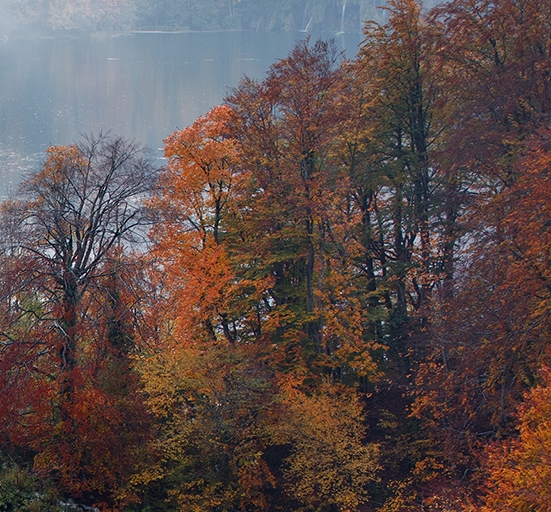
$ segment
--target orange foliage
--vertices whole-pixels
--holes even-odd
[[[232,337],[224,316],[230,299],[234,274],[222,241],[227,223],[240,188],[240,181],[244,178],[238,167],[239,145],[229,136],[228,125],[232,112],[229,107],[216,107],[207,115],[199,119],[189,128],[175,133],[167,139],[165,153],[170,161],[161,179],[161,191],[151,204],[163,219],[151,235],[156,243],[155,253],[161,260],[168,288],[177,300],[169,301],[174,304],[177,329],[182,341],[202,336],[204,340],[215,338],[219,327],[227,337]]]
[[[518,413],[518,423],[519,437],[499,442],[487,448],[487,459],[485,468],[488,472],[485,488],[484,506],[478,509],[484,512],[491,512],[515,510],[527,510],[543,512],[551,509],[551,376],[548,367],[541,370],[542,384],[532,389],[526,396],[526,400],[520,407]]]

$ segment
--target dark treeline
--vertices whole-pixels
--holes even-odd
[[[24,34],[30,30],[62,33],[81,32],[102,32],[136,30],[284,30],[305,30],[339,32],[362,32],[364,20],[382,20],[385,14],[377,6],[384,5],[384,0],[285,0],[277,2],[270,0],[94,0],[56,0],[49,2],[38,0],[11,0],[2,12],[3,21],[0,26],[4,30],[11,29]]]
[[[220,512],[265,511],[545,511],[551,509],[551,324],[551,199],[551,4],[546,0],[455,0],[424,14],[415,0],[391,0],[386,25],[368,23],[358,58],[342,63],[332,43],[302,41],[260,81],[244,79],[222,104],[165,140],[166,167],[156,170],[142,147],[116,137],[89,136],[74,145],[50,148],[41,171],[27,178],[14,197],[2,205],[0,295],[0,510],[59,511],[67,498],[102,510]]]

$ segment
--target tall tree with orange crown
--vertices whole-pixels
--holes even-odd
[[[338,82],[331,49],[324,44],[299,44],[288,58],[275,65],[263,85],[245,81],[230,99],[230,105],[216,108],[189,127],[166,139],[169,163],[162,178],[162,191],[153,203],[165,224],[154,232],[155,253],[166,278],[166,296],[173,305],[174,320],[167,323],[159,351],[143,362],[143,375],[151,406],[164,425],[162,443],[168,460],[158,468],[165,482],[173,481],[177,466],[177,482],[171,492],[184,509],[223,510],[284,510],[290,506],[351,508],[367,501],[366,482],[374,482],[377,466],[377,448],[363,442],[362,408],[354,389],[358,376],[375,374],[370,356],[371,340],[363,339],[361,305],[346,287],[354,279],[339,253],[328,249],[346,236],[339,224],[338,171],[329,165],[334,95]],[[319,474],[317,465],[307,463],[312,454],[307,438],[323,444],[328,429],[335,440]],[[315,408],[324,402],[329,429],[320,428]],[[206,434],[217,442],[214,451],[199,440]],[[186,402],[173,413],[170,404],[180,396]],[[337,469],[329,461],[346,453],[347,457]],[[309,480],[303,487],[296,482],[302,472]],[[316,499],[314,495],[321,484],[324,490]],[[170,367],[188,370],[169,372]]]

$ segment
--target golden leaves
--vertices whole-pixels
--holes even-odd
[[[284,472],[287,481],[286,486],[293,497],[302,503],[306,510],[315,510],[319,507],[333,505],[342,511],[354,511],[368,499],[366,484],[375,480],[379,464],[378,459],[379,455],[378,446],[364,443],[365,429],[362,422],[362,408],[355,393],[345,388],[338,390],[327,384],[320,384],[316,390],[311,393],[306,393],[289,382],[283,388],[282,406],[284,411],[282,419],[271,428],[278,443],[291,445],[291,453],[284,464]]]

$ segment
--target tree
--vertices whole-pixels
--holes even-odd
[[[484,487],[485,494],[483,498],[484,504],[479,510],[486,512],[514,510],[528,510],[541,511],[548,510],[551,505],[550,469],[551,445],[551,412],[549,396],[549,388],[551,381],[548,367],[540,372],[541,384],[526,393],[526,401],[518,408],[518,437],[502,440],[486,448],[486,461],[485,468],[488,472]]]
[[[433,311],[438,301],[438,292],[452,281],[459,234],[457,220],[464,207],[460,193],[463,183],[461,177],[450,178],[446,162],[441,156],[448,137],[446,123],[447,103],[442,94],[442,72],[437,59],[435,30],[416,1],[390,1],[386,7],[388,21],[383,25],[373,22],[366,23],[365,36],[357,59],[346,66],[349,84],[342,101],[348,112],[339,134],[341,154],[349,174],[349,195],[352,207],[357,213],[350,230],[357,245],[353,261],[358,293],[363,294],[370,334],[384,348],[374,353],[380,380],[370,387],[371,395],[366,416],[372,427],[370,434],[375,441],[380,440],[385,481],[399,482],[381,489],[380,495],[391,511],[391,494],[404,485],[414,494],[427,484],[426,472],[414,468],[428,467],[435,452],[417,420],[409,416],[417,368],[424,359],[431,340]]]
[[[379,445],[361,442],[366,433],[363,423],[363,410],[357,395],[350,388],[334,386],[320,383],[314,393],[303,393],[299,386],[286,384],[281,391],[282,399],[281,416],[271,428],[276,442],[290,446],[290,454],[283,463],[283,471],[285,478],[284,486],[291,497],[303,506],[302,510],[332,510],[351,511],[368,502],[370,497],[368,487],[376,481],[380,465]]]
[[[267,444],[264,424],[272,404],[272,388],[271,373],[265,364],[262,345],[247,344],[253,337],[257,320],[246,306],[260,283],[239,283],[229,250],[228,229],[236,214],[236,204],[246,176],[240,165],[241,147],[229,129],[234,112],[227,105],[213,109],[186,129],[175,132],[166,139],[165,153],[169,161],[161,176],[159,191],[150,203],[161,221],[151,235],[154,242],[153,253],[159,266],[159,280],[164,298],[156,305],[161,325],[155,352],[141,361],[140,368],[149,406],[159,421],[160,436],[156,443],[164,457],[154,472],[147,470],[142,477],[147,481],[158,481],[181,510],[267,510],[270,504],[267,495],[274,485],[274,478],[262,456]]]
[[[394,316],[406,318],[410,310],[421,310],[429,303],[432,290],[440,278],[436,243],[439,227],[439,207],[436,203],[437,194],[443,185],[444,173],[436,156],[443,141],[442,106],[439,101],[441,79],[435,66],[433,29],[421,12],[421,7],[416,1],[391,1],[388,6],[389,16],[388,24],[381,26],[373,22],[366,25],[365,36],[356,65],[358,87],[363,87],[367,96],[364,116],[371,118],[372,127],[367,136],[368,151],[363,160],[363,172],[356,171],[356,187],[364,187],[370,180],[377,185],[366,188],[370,201],[363,206],[376,211],[379,218],[372,220],[375,234],[381,229],[376,224],[390,226],[379,235],[384,253],[384,272],[395,290]]]
[[[448,121],[454,128],[447,151],[456,171],[468,172],[483,188],[487,185],[509,185],[514,177],[511,173],[511,166],[522,150],[524,138],[545,124],[551,108],[551,96],[549,88],[550,59],[549,34],[550,9],[547,2],[538,0],[521,1],[513,0],[461,0],[434,9],[432,22],[441,32],[438,45],[448,91],[455,97]]]
[[[522,156],[515,161],[512,169],[515,179],[511,185],[491,194],[477,214],[468,260],[452,300],[444,302],[434,325],[434,352],[429,356],[420,373],[417,411],[440,440],[448,460],[464,474],[474,472],[478,465],[475,448],[494,439],[514,435],[515,411],[525,392],[537,382],[538,369],[549,364],[548,338],[549,326],[549,268],[547,255],[550,247],[549,228],[547,221],[550,159],[549,131],[543,129],[528,139]]]
[[[208,350],[203,346],[193,347],[166,332],[162,349],[142,360],[141,368],[148,404],[159,422],[159,437],[154,441],[162,457],[154,466],[145,469],[143,477],[146,481],[157,481],[165,490],[168,499],[178,505],[178,510],[195,511],[271,510],[271,498],[276,482],[265,456],[269,440],[265,425],[270,422],[274,406],[274,391],[271,372],[258,352],[258,347],[232,344],[222,339],[218,344],[209,344]]]
[[[20,198],[4,205],[4,224],[19,231],[10,238],[17,243],[18,256],[25,265],[21,272],[31,271],[33,281],[38,283],[37,291],[43,293],[47,301],[56,307],[58,314],[56,328],[61,335],[58,350],[63,367],[70,371],[75,365],[76,333],[79,311],[85,292],[94,285],[105,269],[105,264],[125,242],[137,242],[144,235],[143,228],[149,221],[149,215],[140,200],[150,193],[155,180],[155,173],[140,147],[118,138],[110,139],[102,135],[98,138],[89,137],[80,145],[50,148],[43,170],[23,183],[20,189]]]
[[[182,337],[216,339],[217,333],[222,332],[229,341],[235,341],[236,334],[232,330],[228,310],[234,284],[234,272],[228,259],[226,243],[228,219],[232,215],[244,175],[239,166],[240,146],[229,131],[229,123],[233,114],[228,106],[216,107],[185,130],[175,132],[165,140],[165,151],[169,164],[161,178],[159,191],[152,204],[162,221],[152,235],[155,245],[155,252],[160,257],[166,274],[169,293],[173,290],[179,295],[172,303],[181,310],[175,311]]]
[[[359,379],[375,374],[370,354],[373,340],[363,337],[362,305],[349,288],[354,279],[343,244],[347,231],[341,226],[343,189],[337,187],[341,167],[332,165],[331,139],[336,123],[335,94],[340,85],[331,45],[299,43],[288,58],[274,65],[262,84],[245,80],[224,106],[216,108],[187,128],[167,138],[166,152],[169,161],[161,180],[162,187],[152,203],[163,222],[153,233],[154,253],[162,269],[167,306],[159,314],[165,319],[156,353],[143,360],[143,377],[149,402],[160,421],[161,446],[166,458],[159,464],[158,475],[183,508],[193,510],[283,510],[294,507],[346,510],[367,502],[366,484],[376,480],[378,449],[365,441],[361,419],[363,411],[355,387]],[[335,441],[325,455],[311,461],[315,451],[307,441],[315,437],[315,446],[322,446],[330,432]],[[297,482],[301,473],[308,475],[304,487]],[[321,416],[314,411],[325,403]],[[328,424],[319,426],[326,414]],[[333,467],[338,457],[343,464]]]
[[[437,57],[445,71],[442,75],[443,90],[455,100],[448,104],[446,120],[452,128],[442,153],[449,165],[450,175],[460,176],[468,184],[463,229],[468,230],[461,256],[462,278],[456,280],[441,309],[434,316],[440,326],[434,330],[434,369],[425,368],[438,396],[437,388],[452,390],[445,402],[455,405],[454,412],[448,410],[440,419],[447,432],[457,434],[451,444],[462,445],[471,438],[467,431],[491,435],[510,425],[510,413],[522,394],[522,387],[533,382],[532,371],[541,365],[541,335],[537,324],[545,318],[537,313],[544,306],[537,298],[546,294],[541,287],[546,278],[541,266],[547,238],[543,216],[536,219],[532,211],[545,211],[546,199],[537,192],[545,189],[546,155],[546,128],[551,99],[548,83],[549,67],[549,5],[535,0],[524,2],[503,0],[498,2],[458,1],[434,9],[432,22],[439,30]],[[458,423],[447,423],[456,412],[459,416]],[[444,387],[439,377],[445,377],[450,383]]]
[[[332,372],[340,377],[356,375],[352,361],[358,355],[357,368],[363,376],[372,370],[368,346],[373,339],[364,339],[359,300],[355,296],[354,276],[345,244],[348,234],[343,224],[347,217],[347,177],[344,168],[333,159],[333,142],[339,126],[337,99],[342,82],[340,71],[336,66],[336,55],[331,45],[320,41],[310,47],[308,40],[297,44],[289,56],[272,67],[265,81],[259,84],[246,79],[227,100],[237,114],[234,130],[243,150],[242,165],[250,174],[246,193],[240,203],[240,216],[235,240],[244,240],[232,247],[233,253],[244,261],[242,278],[253,280],[260,276],[269,280],[261,307],[262,336],[279,345],[283,367],[290,371],[307,368],[315,373]]]
[[[128,351],[120,342],[122,335],[131,341],[133,329],[129,323],[124,333],[120,311],[125,308],[123,296],[128,290],[122,283],[124,267],[130,263],[122,255],[131,244],[142,243],[150,217],[142,202],[151,191],[156,179],[156,172],[142,148],[121,138],[99,135],[70,146],[50,148],[43,169],[23,182],[16,198],[3,204],[2,228],[6,232],[2,256],[4,260],[2,298],[6,307],[2,329],[2,366],[3,426],[7,442],[37,452],[36,465],[47,473],[55,472],[64,491],[76,496],[86,494],[112,501],[121,490],[135,460],[131,456],[133,443],[146,434],[146,419],[135,391],[136,381],[129,370]],[[106,383],[107,370],[113,366],[109,361],[119,360],[120,386],[109,387]],[[108,460],[89,456],[99,449]],[[19,399],[9,406],[14,391]],[[100,469],[113,464],[108,473]],[[108,447],[101,443],[116,443]]]

